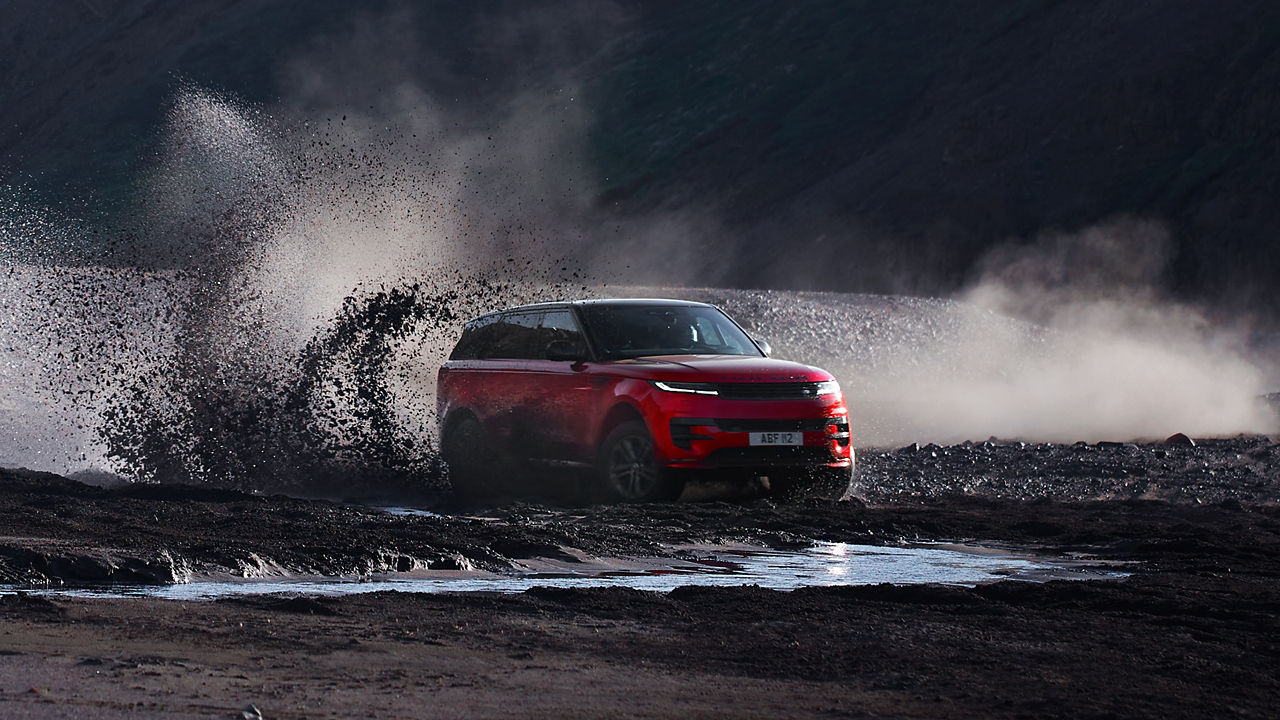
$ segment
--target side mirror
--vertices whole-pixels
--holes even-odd
[[[547,346],[545,354],[546,359],[553,361],[570,361],[577,362],[585,359],[585,354],[579,344],[565,340],[557,340],[552,342]]]
[[[766,341],[760,338],[752,337],[753,340],[766,357],[772,355],[772,349],[770,344]]]

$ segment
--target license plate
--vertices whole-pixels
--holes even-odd
[[[796,446],[803,445],[803,432],[794,431],[796,432],[753,432],[749,433],[749,445],[754,446]]]

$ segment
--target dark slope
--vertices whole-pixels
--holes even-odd
[[[1025,237],[1054,226],[1073,229],[1125,212],[1169,220],[1180,245],[1175,278],[1183,288],[1204,291],[1235,289],[1240,275],[1276,273],[1280,260],[1274,241],[1277,138],[1280,107],[1280,7],[1262,4],[1175,2],[1005,2],[975,7],[962,3],[700,3],[650,20],[653,27],[603,82],[610,90],[598,141],[611,196],[641,207],[688,201],[712,202],[762,249],[769,238],[787,238],[779,252],[763,252],[742,263],[740,282],[784,285],[818,273],[830,288],[852,275],[864,289],[932,291],[955,287],[980,251],[1010,236]],[[795,238],[821,257],[794,253]],[[873,257],[851,255],[851,247],[875,249]]]
[[[1177,247],[1170,279],[1184,295],[1241,302],[1275,302],[1267,289],[1280,279],[1280,251],[1273,240],[1280,102],[1280,5],[1239,2],[1005,2],[976,8],[968,3],[775,2],[731,0],[580,5],[436,2],[403,14],[396,3],[262,1],[147,3],[101,0],[56,4],[11,2],[0,36],[0,173],[54,195],[123,197],[150,147],[167,95],[182,78],[268,104],[286,93],[283,65],[300,49],[322,48],[325,36],[385,16],[421,48],[393,71],[444,97],[457,99],[477,121],[506,94],[570,75],[583,83],[596,120],[590,141],[602,209],[623,214],[710,209],[745,246],[737,253],[707,252],[723,281],[737,284],[934,293],[955,289],[987,247],[1050,228],[1077,229],[1123,213],[1168,221]],[[382,77],[367,77],[349,99],[380,92]],[[516,32],[492,32],[494,24],[517,26]]]

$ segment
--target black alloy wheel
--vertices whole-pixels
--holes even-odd
[[[679,496],[679,485],[668,471],[658,465],[655,459],[652,439],[643,421],[631,421],[621,424],[608,434],[600,449],[598,467],[601,484],[610,501],[631,503],[672,500]]]

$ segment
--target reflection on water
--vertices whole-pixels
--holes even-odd
[[[445,517],[437,513],[423,509],[413,507],[386,506],[382,507],[375,507],[375,509],[380,510],[389,514],[408,517],[427,517],[436,518]]]
[[[664,592],[683,586],[726,587],[752,585],[783,591],[812,586],[887,584],[938,584],[968,586],[1005,579],[1040,581],[1052,579],[1114,579],[1128,574],[1067,561],[975,547],[948,545],[887,547],[822,542],[805,550],[783,551],[751,546],[720,546],[683,549],[679,558],[628,558],[592,559],[581,563],[531,559],[523,569],[502,573],[467,571],[434,571],[354,578],[294,577],[195,581],[178,585],[40,590],[45,594],[79,597],[119,597],[142,596],[184,600],[203,600],[262,594],[342,595],[386,591],[435,593],[480,591],[514,593],[537,587],[569,588],[618,587]]]

